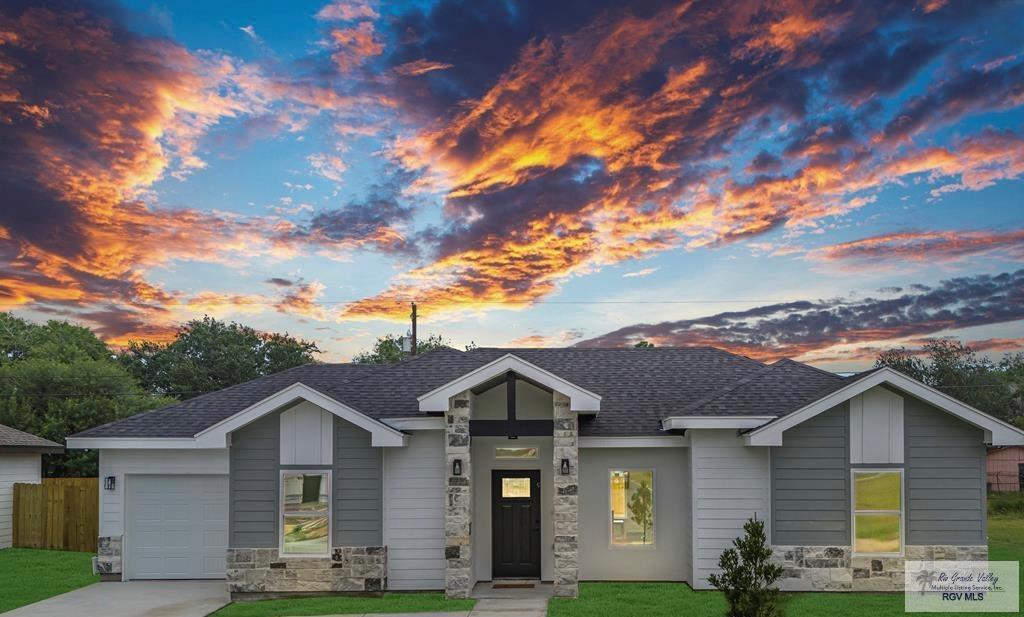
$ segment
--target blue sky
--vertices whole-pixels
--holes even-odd
[[[1023,293],[1024,53],[1016,27],[1024,16],[1021,3],[923,2],[737,3],[725,12],[716,3],[626,2],[322,2],[85,3],[69,1],[7,3],[0,11],[0,189],[12,199],[0,214],[0,298],[5,308],[35,319],[62,318],[90,325],[114,345],[134,339],[166,340],[181,322],[207,314],[316,340],[326,360],[345,360],[384,333],[403,333],[409,300],[420,304],[421,332],[441,334],[456,344],[530,346],[710,343],[763,359],[791,356],[841,371],[864,367],[880,349],[952,335],[993,356],[1023,348]]]

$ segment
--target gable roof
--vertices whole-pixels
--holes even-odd
[[[15,450],[19,451],[42,452],[61,452],[65,448],[60,444],[4,425],[0,425],[0,451],[10,451]]]
[[[843,383],[819,394],[816,398],[762,426],[749,431],[744,438],[746,445],[781,446],[784,431],[876,386],[887,385],[924,401],[984,431],[986,443],[993,445],[1024,445],[1024,431],[972,407],[938,390],[888,367],[881,367],[846,379]]]

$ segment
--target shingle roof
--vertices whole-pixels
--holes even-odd
[[[781,415],[811,401],[815,393],[843,383],[843,378],[788,359],[769,365],[712,347],[659,348],[572,348],[481,348],[466,352],[444,348],[393,365],[319,364],[302,366],[79,433],[76,437],[189,437],[299,381],[369,416],[380,419],[420,415],[417,397],[510,353],[603,397],[600,414],[581,417],[580,434],[584,436],[660,434],[662,418],[672,415]]]
[[[56,449],[63,450],[63,445],[4,425],[0,425],[0,450],[7,449],[26,449],[33,450],[37,449],[46,450]]]

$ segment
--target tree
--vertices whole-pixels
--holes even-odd
[[[642,340],[634,344],[634,348],[654,348],[655,346],[654,344],[649,342],[645,340]]]
[[[87,328],[57,321],[34,324],[8,314],[0,314],[0,423],[61,443],[68,435],[172,402],[164,397],[154,396],[144,391],[126,369],[118,364],[110,350]],[[70,450],[62,454],[48,454],[43,456],[43,473],[47,476],[97,476],[97,460],[95,451]]]
[[[389,334],[377,338],[372,349],[359,352],[353,358],[353,362],[364,364],[387,364],[399,362],[410,357],[410,353],[403,351],[403,337]],[[417,345],[417,353],[420,354],[446,347],[450,347],[451,342],[439,335],[433,334],[424,339],[418,340]],[[466,348],[469,350],[476,346],[472,344]]]
[[[630,516],[635,523],[641,527],[643,535],[643,544],[647,544],[648,536],[648,530],[651,528],[653,520],[653,497],[651,487],[646,481],[643,480],[638,482],[637,486],[630,498],[629,508]]]
[[[728,617],[772,617],[779,614],[778,603],[779,591],[773,586],[783,573],[782,567],[770,562],[772,551],[768,545],[763,522],[753,518],[744,523],[744,536],[733,540],[733,548],[726,549],[720,557],[719,564],[722,574],[712,574],[707,578],[711,584],[725,594],[729,606]]]
[[[283,334],[262,332],[234,322],[227,323],[207,316],[200,320],[192,320],[181,327],[173,341],[166,344],[132,341],[119,356],[119,360],[149,392],[173,395],[185,399],[315,361],[314,354],[321,353],[315,343]]]
[[[924,358],[919,354],[901,347],[883,352],[876,359],[875,366],[888,366],[916,379],[989,414],[1024,427],[1024,352],[1005,356],[997,363],[980,356],[970,347],[952,339],[937,339],[928,342],[922,349]]]

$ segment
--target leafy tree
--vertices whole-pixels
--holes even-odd
[[[634,348],[654,348],[655,346],[654,344],[649,342],[645,340],[642,340],[634,344]]]
[[[364,364],[385,364],[396,363],[410,357],[410,353],[402,351],[403,337],[388,334],[378,338],[372,349],[359,352],[353,358],[353,362]],[[446,347],[450,347],[451,341],[444,338],[440,335],[433,334],[424,339],[417,340],[417,353],[420,354]],[[476,346],[472,344],[466,348],[469,350]]]
[[[119,356],[119,360],[140,382],[145,389],[154,393],[175,395],[182,399],[186,399],[290,368],[315,361],[314,354],[321,353],[315,343],[283,334],[262,332],[234,322],[228,323],[207,316],[200,320],[192,320],[181,327],[173,341],[166,344],[132,341]]]
[[[651,486],[645,481],[639,481],[637,486],[630,499],[629,508],[630,516],[635,523],[642,528],[643,536],[643,543],[647,545],[648,530],[651,528],[653,520],[653,503]]]
[[[71,434],[169,403],[169,399],[151,395],[140,388],[128,371],[116,362],[110,350],[87,328],[57,321],[34,324],[8,314],[0,314],[0,423],[61,443]],[[97,476],[96,452],[73,450],[61,454],[48,454],[43,457],[44,476]]]
[[[928,342],[923,349],[924,357],[902,347],[880,353],[874,366],[889,366],[989,414],[1024,427],[1024,352],[1005,356],[998,363],[977,354],[975,350],[957,341],[949,339],[937,339]]]
[[[778,605],[779,591],[773,586],[783,573],[782,567],[770,562],[772,551],[768,545],[763,522],[754,518],[744,523],[744,536],[733,540],[733,548],[726,549],[720,557],[719,564],[722,574],[712,574],[707,578],[711,584],[725,594],[729,606],[728,617],[773,617],[780,614]]]

